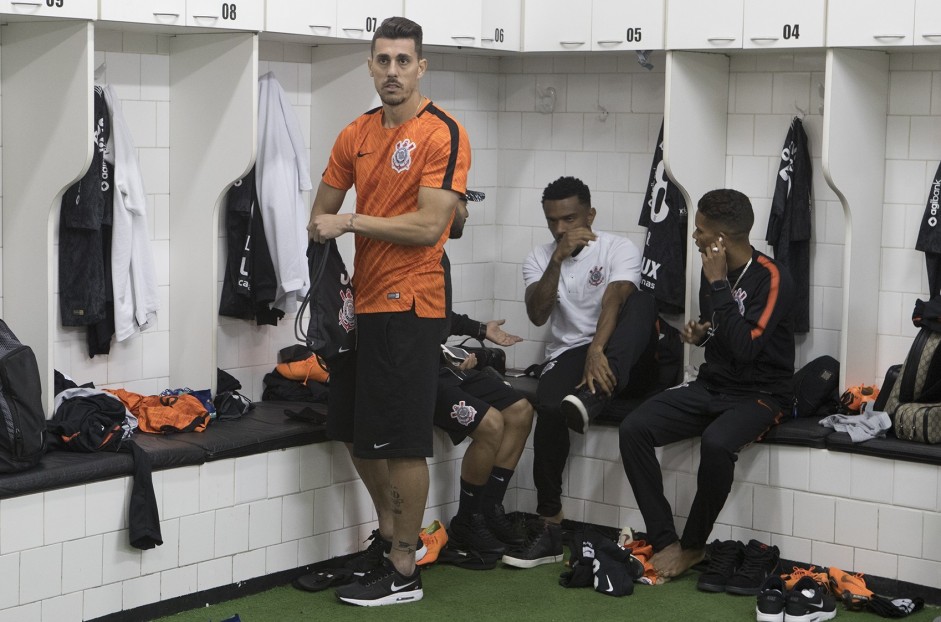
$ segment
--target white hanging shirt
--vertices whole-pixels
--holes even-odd
[[[551,339],[546,348],[546,359],[552,359],[571,348],[590,343],[596,331],[603,295],[608,284],[617,281],[629,281],[638,286],[641,274],[641,253],[630,239],[603,232],[596,232],[597,239],[581,250],[577,256],[564,259],[561,265],[557,301],[549,318]],[[549,264],[558,244],[554,241],[535,248],[528,256],[523,265],[523,277],[526,288],[539,281]]]
[[[131,135],[114,88],[108,85],[103,88],[105,100],[111,114],[112,130],[106,155],[113,157],[114,190],[111,259],[114,305],[115,336],[117,341],[123,341],[139,330],[144,330],[154,325],[159,307],[159,298],[154,258],[147,225],[147,206],[140,167]]]
[[[273,307],[289,312],[296,310],[295,302],[306,295],[309,285],[309,273],[306,255],[308,240],[306,227],[310,209],[302,193],[312,189],[309,158],[306,145],[294,109],[273,73],[268,72],[259,78],[258,133],[258,151],[256,163],[256,188],[264,226],[265,235],[278,283],[278,287]]]

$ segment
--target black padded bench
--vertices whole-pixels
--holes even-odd
[[[819,425],[820,417],[788,418],[773,428],[761,439],[761,443],[814,448],[859,454],[889,459],[908,461],[936,465],[941,465],[941,444],[932,445],[896,439],[890,430],[888,437],[853,444],[848,434]],[[644,398],[621,399],[616,397],[594,421],[593,425],[617,426],[624,417],[642,403]],[[538,381],[531,377],[508,377],[507,381],[534,404]]]
[[[185,466],[199,465],[209,461],[238,457],[326,441],[325,426],[289,418],[285,413],[289,410],[299,411],[307,406],[322,414],[326,415],[326,405],[295,402],[257,402],[252,410],[238,420],[214,421],[202,432],[190,432],[159,435],[136,432],[132,438],[150,456],[154,471]],[[82,453],[65,450],[48,451],[36,467],[19,473],[0,475],[0,499],[95,482],[133,474],[133,462],[130,454],[109,452]]]

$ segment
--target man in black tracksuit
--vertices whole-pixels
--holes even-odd
[[[734,190],[716,190],[706,193],[698,203],[693,238],[701,254],[703,268],[699,295],[701,314],[699,321],[689,321],[682,334],[685,342],[705,348],[705,363],[700,367],[697,379],[656,395],[627,416],[620,427],[620,446],[624,467],[646,524],[648,539],[656,552],[651,562],[662,578],[677,576],[701,560],[713,525],[730,492],[738,450],[759,438],[789,411],[794,364],[793,285],[787,271],[750,245],[749,234],[754,218],[748,197]],[[701,455],[696,492],[682,538],[677,535],[669,502],[664,496],[662,474],[653,448],[701,435]]]

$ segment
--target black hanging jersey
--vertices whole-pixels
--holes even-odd
[[[686,203],[679,189],[667,176],[663,162],[663,124],[661,124],[647,189],[638,224],[648,229],[644,247],[640,288],[649,292],[657,299],[659,310],[669,313],[682,313],[685,307],[687,232],[687,210]]]
[[[812,168],[806,136],[801,120],[795,117],[792,121],[783,146],[765,241],[772,245],[775,259],[787,268],[794,282],[795,302],[793,312],[795,333],[807,333],[810,328],[810,304],[809,299],[812,186]]]

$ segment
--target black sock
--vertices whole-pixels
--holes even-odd
[[[484,511],[490,511],[494,505],[503,503],[504,497],[510,481],[514,473],[513,470],[494,466],[485,486],[484,495]]]
[[[484,485],[479,485],[471,484],[461,477],[460,482],[460,489],[458,514],[466,516],[476,513],[480,513],[483,500],[483,493]]]

